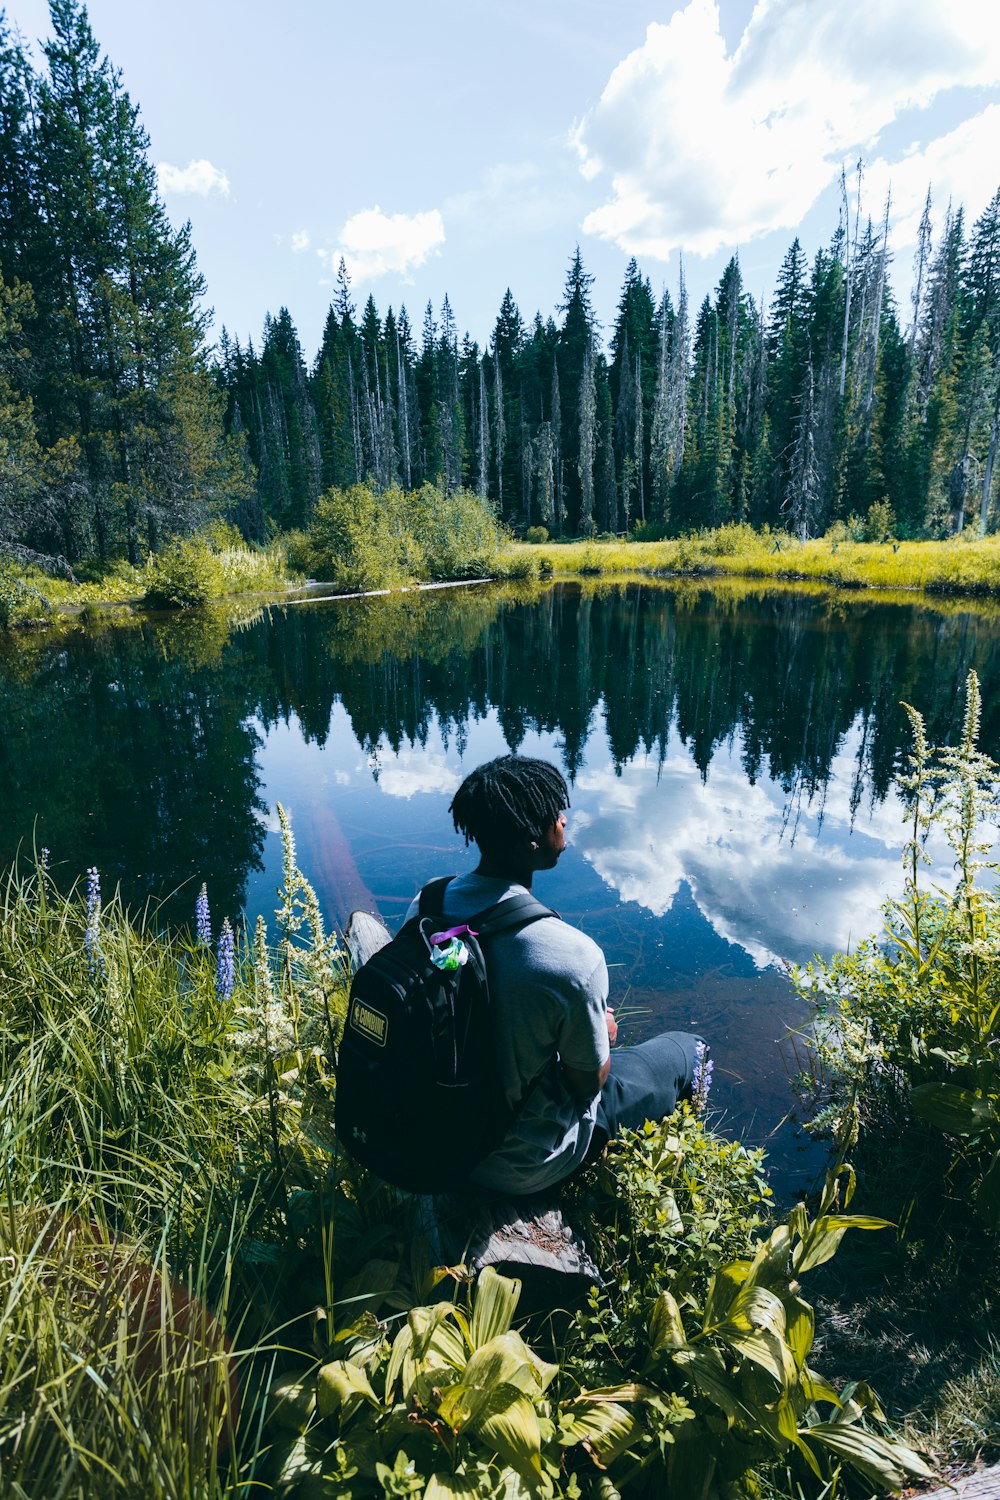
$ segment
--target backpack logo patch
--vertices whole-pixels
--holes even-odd
[[[352,1027],[368,1040],[382,1047],[386,1045],[388,1026],[387,1017],[355,997],[351,1007],[350,1020]]]

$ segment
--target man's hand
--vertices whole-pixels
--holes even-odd
[[[610,1044],[614,1045],[617,1039],[618,1029],[614,1014],[610,1007],[606,1007],[606,1015],[609,1040]]]

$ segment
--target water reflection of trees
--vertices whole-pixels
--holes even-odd
[[[902,699],[920,706],[933,737],[946,740],[958,719],[965,673],[974,664],[984,681],[984,744],[1000,747],[1000,705],[994,706],[988,685],[1000,679],[1000,633],[992,616],[887,604],[866,597],[759,591],[716,592],[696,585],[633,584],[611,587],[556,586],[533,597],[476,590],[355,602],[275,621],[270,651],[295,689],[271,707],[274,715],[297,712],[307,733],[323,740],[334,699],[343,702],[361,746],[424,744],[435,720],[449,733],[494,709],[509,744],[516,749],[530,729],[556,734],[570,775],[579,768],[593,727],[602,717],[615,763],[620,768],[639,752],[663,756],[671,729],[675,729],[704,775],[716,748],[739,737],[743,767],[751,781],[766,767],[788,793],[821,794],[838,750],[850,730],[860,725],[856,795],[884,796],[909,744]]]
[[[435,726],[461,748],[468,722],[494,712],[512,749],[533,729],[556,736],[570,776],[579,769],[593,728],[602,721],[618,769],[640,752],[662,758],[671,732],[678,733],[705,776],[717,747],[737,740],[747,776],[775,775],[791,799],[823,793],[834,756],[852,727],[860,726],[854,796],[883,796],[909,745],[902,698],[921,707],[933,738],[947,739],[959,719],[964,675],[975,664],[984,685],[983,745],[1000,750],[1000,713],[991,686],[1000,680],[1000,635],[992,619],[972,612],[893,607],[870,598],[643,584],[534,590],[472,589],[284,608],[233,634],[224,619],[203,615],[0,646],[0,797],[7,812],[0,835],[0,857],[8,863],[19,841],[47,843],[74,875],[93,862],[134,899],[208,878],[218,908],[237,909],[262,849],[257,730],[295,717],[307,739],[324,744],[335,701],[344,704],[359,744],[377,761],[378,746],[424,745]],[[170,908],[186,914],[193,896],[189,886]]]
[[[218,913],[239,911],[244,901],[247,871],[259,865],[263,836],[256,757],[260,735],[246,715],[254,683],[226,620],[200,613],[165,628],[151,623],[64,636],[53,642],[7,643],[0,665],[0,800],[6,811],[0,842],[3,864],[9,863],[18,847],[50,846],[57,874],[73,880],[91,863],[100,868],[106,891],[119,884],[130,903],[166,898],[171,916],[189,916],[199,881],[208,879]]]

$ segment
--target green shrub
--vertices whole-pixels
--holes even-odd
[[[398,586],[410,577],[407,564],[419,560],[415,549],[407,547],[401,523],[399,498],[403,492],[394,489],[378,496],[368,485],[355,485],[346,490],[332,489],[321,496],[307,533],[308,572],[344,591],[369,591]]]
[[[543,525],[534,525],[528,527],[525,533],[524,538],[525,542],[534,545],[538,545],[543,544],[549,540],[549,533],[548,528]]]
[[[831,1258],[847,1228],[880,1228],[881,1222],[839,1212],[840,1177],[832,1175],[814,1219],[801,1207],[762,1238],[764,1188],[759,1155],[713,1137],[686,1111],[621,1143],[609,1167],[614,1197],[604,1219],[604,1249],[610,1253],[607,1283],[559,1346],[542,1354],[512,1327],[520,1285],[487,1268],[471,1295],[411,1308],[396,1330],[355,1318],[332,1337],[314,1374],[293,1375],[272,1390],[270,1405],[276,1486],[284,1495],[306,1497],[327,1476],[333,1492],[370,1500],[388,1494],[487,1497],[678,1496],[728,1496],[753,1467],[797,1463],[800,1480],[830,1481],[843,1461],[883,1488],[929,1472],[915,1453],[870,1429],[881,1420],[878,1404],[865,1387],[850,1387],[841,1398],[807,1363],[813,1336],[813,1311],[802,1297],[797,1278]]]
[[[282,540],[288,565],[294,573],[310,574],[313,566],[313,556],[308,532],[303,530],[292,530],[283,535]]]
[[[212,555],[205,544],[193,538],[176,538],[162,552],[150,556],[146,570],[147,581],[143,601],[152,608],[184,608],[206,603],[216,592],[217,572]]]
[[[333,489],[321,497],[307,534],[304,556],[309,571],[348,592],[398,587],[410,581],[440,581],[497,576],[507,538],[487,502],[465,490],[446,494],[436,486],[426,485],[420,491],[406,492],[396,487],[377,493],[369,485],[356,485],[345,491]]]
[[[718,557],[738,557],[742,555],[751,555],[772,543],[772,535],[768,527],[758,532],[746,522],[735,522],[710,530],[698,533],[697,540],[705,545],[707,551]],[[782,535],[783,542],[787,539]]]
[[[161,553],[151,555],[146,564],[144,602],[152,608],[184,608],[203,604],[215,599],[244,593],[272,591],[286,583],[284,550],[279,542],[265,548],[253,547],[244,542],[235,528],[218,520],[188,538],[174,538]]]
[[[435,486],[425,486],[414,495],[403,498],[403,510],[407,528],[418,540],[424,555],[424,577],[437,580],[493,577],[507,538],[489,502],[465,490],[445,494]]]
[[[793,1468],[804,1485],[829,1474],[845,1458],[879,1486],[899,1488],[907,1473],[929,1473],[918,1456],[866,1428],[866,1419],[883,1420],[878,1403],[865,1388],[850,1386],[840,1398],[808,1362],[814,1331],[813,1313],[798,1284],[806,1273],[832,1258],[846,1229],[876,1230],[886,1221],[847,1213],[854,1186],[849,1167],[832,1170],[812,1218],[802,1203],[773,1228],[769,1189],[762,1176],[763,1154],[717,1136],[685,1105],[672,1118],[627,1135],[609,1151],[603,1175],[604,1196],[590,1201],[589,1235],[606,1278],[561,1344],[563,1375],[585,1390],[632,1380],[648,1399],[641,1407],[642,1430],[609,1469],[621,1494],[721,1496],[753,1469],[759,1472],[778,1462]],[[687,1414],[682,1426],[658,1425],[659,1402],[682,1402]],[[819,1408],[829,1402],[833,1413],[824,1417]]]
[[[851,1138],[877,1110],[881,1095],[902,1092],[917,1115],[947,1133],[955,1157],[968,1165],[976,1207],[991,1229],[1000,1229],[1000,897],[991,881],[998,867],[990,857],[990,833],[1000,812],[997,765],[978,749],[980,698],[977,674],[969,672],[963,735],[957,748],[930,748],[920,714],[908,707],[915,738],[909,773],[899,780],[909,805],[909,838],[904,848],[904,894],[883,906],[884,932],[864,940],[852,954],[841,954],[826,962],[816,960],[797,974],[797,983],[815,1008],[818,1046],[836,1081],[835,1097],[822,1116],[842,1138]],[[959,880],[952,895],[925,878],[927,834],[935,827],[944,832]]]
[[[39,622],[47,617],[51,609],[49,602],[40,589],[15,572],[12,566],[0,561],[0,630],[15,625]]]
[[[653,521],[647,521],[636,526],[630,534],[633,541],[642,542],[654,542],[663,540],[671,534],[669,526],[665,522]],[[600,540],[615,541],[620,539],[610,533],[601,535]]]
[[[896,517],[890,501],[886,498],[872,504],[863,518],[853,511],[847,518],[846,522],[835,523],[826,534],[826,538],[833,541],[848,540],[858,543],[881,543],[893,536],[896,530]]]

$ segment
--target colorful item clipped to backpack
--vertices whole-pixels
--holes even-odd
[[[371,956],[354,975],[345,1028],[338,1055],[335,1123],[338,1139],[349,1154],[376,1175],[402,1189],[420,1193],[450,1192],[465,1185],[475,1165],[499,1143],[517,1110],[504,1097],[494,1066],[493,1018],[483,944],[500,931],[511,931],[553,913],[526,892],[509,897],[457,927],[441,929],[443,896],[451,876],[433,882],[421,892],[418,911],[386,946]]]
[[[469,949],[462,940],[462,934],[469,934],[475,938],[479,935],[465,924],[430,935],[430,959],[439,970],[454,970],[460,968],[468,961]]]

